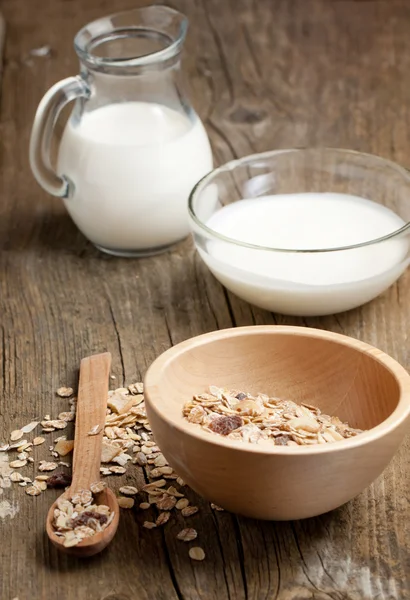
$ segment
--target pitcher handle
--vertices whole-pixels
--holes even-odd
[[[39,184],[50,194],[64,198],[68,197],[70,183],[67,177],[57,175],[51,164],[50,149],[53,129],[60,112],[67,103],[80,97],[89,98],[90,91],[85,81],[79,76],[74,76],[60,81],[50,88],[43,97],[37,109],[31,133],[29,153],[29,158],[32,171]]]

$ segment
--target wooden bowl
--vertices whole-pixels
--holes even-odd
[[[204,497],[230,511],[258,519],[289,520],[311,517],[334,509],[356,496],[381,474],[394,455],[403,439],[410,423],[410,376],[397,362],[383,352],[360,341],[334,333],[307,328],[284,326],[255,326],[216,331],[187,340],[167,351],[154,361],[145,378],[145,394],[147,411],[155,439],[170,464],[188,485]],[[337,416],[354,427],[368,430],[362,434],[336,443],[294,447],[276,446],[267,440],[254,444],[228,439],[205,431],[182,418],[182,407],[194,394],[204,392],[210,385],[235,388],[253,393],[264,392],[275,396],[318,406],[325,413]]]

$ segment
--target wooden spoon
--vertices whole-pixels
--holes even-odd
[[[111,353],[103,353],[82,359],[80,369],[80,375],[76,417],[73,463],[73,476],[71,486],[60,498],[70,498],[80,490],[85,489],[89,490],[91,484],[100,480],[100,470],[102,443],[106,414],[108,391],[108,379],[111,363]],[[119,521],[119,506],[115,495],[110,489],[106,488],[96,496],[96,503],[107,505],[114,514],[114,518],[107,528],[96,534],[81,541],[78,545],[68,548],[64,547],[62,537],[57,536],[52,524],[57,501],[51,506],[47,516],[46,529],[49,539],[60,550],[69,554],[79,556],[91,556],[101,551],[108,545],[115,535]],[[95,435],[88,435],[98,425],[99,434]]]

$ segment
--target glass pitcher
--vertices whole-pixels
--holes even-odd
[[[187,19],[177,11],[164,6],[150,6],[102,18],[87,25],[75,36],[74,45],[81,64],[81,74],[61,81],[53,86],[42,99],[36,113],[30,141],[30,162],[34,176],[46,191],[62,198],[71,217],[83,234],[101,250],[118,256],[142,256],[161,252],[187,235],[189,230],[187,204],[189,193],[197,181],[212,169],[212,155],[208,138],[203,125],[187,99],[183,88],[180,57],[187,29]],[[59,148],[56,171],[52,166],[50,148],[54,125],[62,108],[73,99],[75,104],[64,131]]]

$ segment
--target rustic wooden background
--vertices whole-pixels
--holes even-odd
[[[164,256],[141,260],[121,260],[98,254],[74,227],[59,201],[46,195],[32,179],[27,160],[29,135],[35,109],[43,93],[57,80],[77,72],[78,62],[71,45],[74,34],[82,25],[99,16],[138,4],[129,0],[1,0],[7,30],[1,89],[0,139],[0,293],[1,352],[0,441],[11,430],[60,406],[53,392],[61,384],[75,384],[80,358],[106,349],[113,354],[116,382],[140,380],[152,360],[166,348],[188,337],[218,328],[257,323],[298,323],[346,333],[383,348],[409,369],[410,272],[376,302],[349,313],[321,319],[289,319],[253,308],[224,291],[200,263],[189,240]],[[410,598],[410,446],[408,440],[383,476],[361,496],[339,510],[316,519],[289,523],[262,523],[210,510],[206,502],[190,523],[199,531],[208,560],[196,564],[188,559],[185,546],[174,539],[182,524],[175,519],[163,530],[142,530],[139,511],[122,513],[119,533],[106,553],[84,563],[58,555],[44,537],[44,521],[53,493],[30,499],[19,487],[7,491],[20,510],[13,519],[0,519],[0,599],[177,600],[381,600]],[[255,151],[310,144],[338,146],[373,152],[410,165],[410,1],[400,0],[173,0],[173,6],[187,14],[191,22],[185,63],[196,108],[207,126],[218,163]],[[52,49],[49,56],[32,56],[30,50],[47,45]]]

